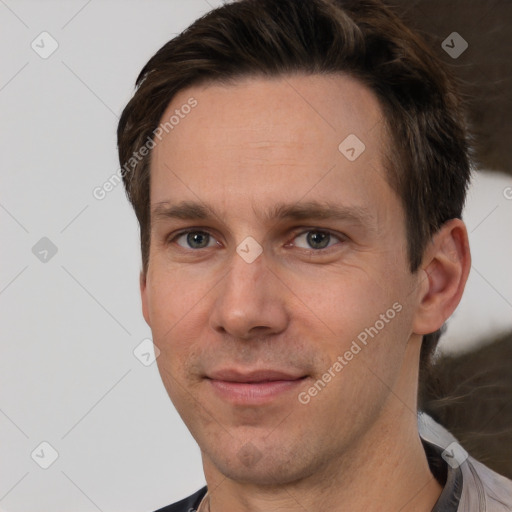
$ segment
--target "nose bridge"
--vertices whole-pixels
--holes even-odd
[[[262,308],[265,295],[266,281],[268,278],[268,271],[265,264],[265,258],[263,254],[250,263],[246,261],[238,253],[234,253],[229,263],[230,267],[224,283],[221,300],[222,305],[227,308],[232,315],[246,315],[254,310]]]
[[[211,318],[212,326],[215,330],[228,333],[235,337],[246,339],[256,334],[261,335],[264,330],[268,332],[277,332],[285,328],[287,318],[285,300],[277,286],[275,278],[268,268],[266,258],[263,253],[253,260],[245,259],[243,253],[233,252],[229,262],[229,271],[223,280],[218,292]],[[246,249],[245,244],[240,244],[242,249]]]

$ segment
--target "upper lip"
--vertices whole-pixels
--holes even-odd
[[[297,380],[305,377],[305,375],[291,372],[265,369],[245,372],[233,369],[224,369],[222,370],[214,371],[208,374],[207,378],[214,380],[225,381],[230,382],[251,383],[271,381],[289,380],[287,381]]]

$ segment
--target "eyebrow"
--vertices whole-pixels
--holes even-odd
[[[313,220],[327,220],[348,221],[370,229],[375,227],[375,217],[367,208],[355,205],[345,206],[334,203],[315,201],[296,203],[278,203],[265,212],[254,211],[260,218],[267,222],[279,220],[292,220],[296,221]],[[223,218],[219,214],[215,214],[214,209],[199,202],[191,201],[183,201],[174,205],[166,201],[154,204],[151,214],[152,221],[163,221],[167,219],[196,220],[207,220],[215,218],[219,219]]]

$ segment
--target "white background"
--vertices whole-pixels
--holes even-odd
[[[93,197],[92,189],[103,184],[118,168],[115,133],[119,114],[132,94],[137,73],[156,50],[200,15],[223,2],[210,0],[92,1],[28,1],[0,0],[0,120],[1,191],[0,196],[2,255],[0,270],[0,309],[2,316],[0,355],[0,510],[9,512],[62,511],[152,511],[192,493],[204,484],[198,449],[174,409],[162,385],[155,364],[145,367],[132,352],[151,333],[141,315],[138,282],[140,263],[138,226],[121,184],[100,201]],[[511,177],[488,174],[477,176],[465,215],[473,251],[473,267],[465,296],[452,321],[442,346],[445,351],[466,350],[482,339],[512,327],[511,233],[512,203],[503,192],[512,185]],[[42,469],[30,455],[44,440],[58,452],[58,459],[47,469]],[[44,263],[33,254],[32,247],[45,236],[57,247],[57,253]],[[52,41],[38,37],[45,30],[58,42],[58,49],[44,60],[30,47],[33,41],[47,49]],[[44,446],[35,452],[40,461],[52,453]]]

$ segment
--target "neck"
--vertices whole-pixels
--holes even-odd
[[[260,486],[227,478],[218,471],[208,457],[203,452],[203,464],[209,491],[210,512],[220,512],[224,510],[236,510],[242,512],[266,512],[274,510],[293,512],[329,510],[337,511],[366,512],[377,510],[381,512],[430,512],[443,489],[430,472],[425,453],[418,434],[416,404],[417,386],[410,383],[417,382],[417,361],[413,361],[418,347],[408,347],[402,372],[379,416],[370,429],[348,448],[342,457],[335,458],[324,465],[321,470],[302,480],[276,486]]]

